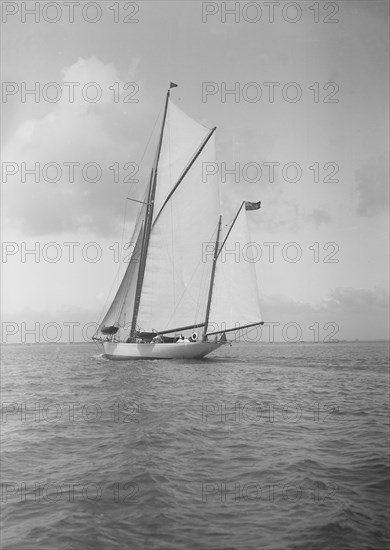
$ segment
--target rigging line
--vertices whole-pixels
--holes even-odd
[[[206,295],[207,287],[207,283],[209,279],[209,275],[208,270],[204,269],[203,268],[198,296],[197,305],[195,316],[196,321],[203,320],[204,316],[201,310],[206,302],[207,294]]]
[[[208,282],[209,280],[209,270],[204,269],[203,271],[200,288],[199,295],[198,306],[196,311],[196,315],[200,317],[200,308],[202,303],[207,303]],[[213,241],[216,242],[214,237],[218,229],[218,224],[209,237],[207,242],[209,243]],[[212,263],[211,268],[212,270]]]
[[[172,196],[183,180],[186,175],[194,164],[206,145],[216,129],[216,126],[210,130],[208,134],[196,150],[193,156],[190,161],[187,165],[172,189],[166,198],[164,202],[154,220],[153,225],[155,225],[164,208]]]
[[[147,142],[143,152],[141,158],[136,166],[140,167],[147,151],[151,140],[155,130],[157,123],[160,118],[161,113],[164,107],[164,102],[162,102],[161,107],[157,116],[155,120],[155,122],[150,134]],[[129,191],[128,195],[132,190],[136,181],[133,181],[133,182],[129,190]]]
[[[209,262],[211,264],[207,270],[205,264],[205,269],[203,270],[201,283],[201,287],[199,293],[198,306],[197,311],[197,315],[201,315],[200,309],[206,305],[207,308],[208,287],[210,272],[212,269],[213,262]],[[212,232],[208,239],[208,243],[216,241],[214,237],[218,229],[219,221],[217,225]],[[206,264],[208,262],[203,262]],[[203,321],[203,314],[202,319]],[[202,300],[201,298],[202,295]]]
[[[112,283],[104,304],[101,311],[98,323],[100,327],[104,317],[103,314],[105,310],[107,315],[110,308],[106,309],[109,302],[110,297],[112,296],[112,292],[120,271],[123,263],[118,255],[118,259],[119,263],[118,267],[117,272],[114,276]],[[133,251],[131,253],[130,258],[124,273],[122,280],[126,277],[130,264],[136,251],[136,247],[138,242],[139,236],[139,232],[135,242]],[[126,299],[126,295],[124,295],[119,302],[117,309],[119,313],[118,321],[123,310]],[[112,298],[113,301],[116,298],[117,292]],[[95,333],[96,335],[100,329],[98,328]],[[142,224],[140,224],[140,232],[141,230]],[[119,286],[117,291],[119,291]]]
[[[240,213],[245,203],[245,201],[243,201],[231,225],[230,224],[230,228],[227,233],[217,253],[217,259],[226,243],[231,232]]]
[[[152,129],[138,165],[140,167],[147,151],[153,135],[158,121],[164,106],[164,101],[162,104]],[[122,225],[121,249],[123,251],[123,245],[125,229],[126,225],[127,209],[127,199],[125,202],[124,215]],[[136,182],[134,180],[131,186],[126,195],[126,200],[131,193]]]
[[[104,317],[102,313],[106,310],[107,314],[110,308],[106,309],[108,303],[114,287],[115,282],[116,283],[119,276],[119,270],[120,272],[122,266],[122,262],[119,259],[119,253],[118,255],[118,259],[119,261],[117,270],[113,278],[111,286],[106,298],[105,302],[101,310],[101,312],[99,316],[99,323],[98,321],[99,327],[102,322]],[[124,278],[127,272],[127,270],[128,266],[127,266],[124,274],[123,277]],[[95,334],[97,334],[99,328],[98,328]],[[115,296],[111,299],[115,300]]]
[[[125,230],[126,225],[127,209],[127,201],[125,201],[125,205],[123,218],[122,227],[121,243],[120,256],[123,250],[123,245]],[[119,279],[119,274],[120,266],[119,264],[118,269],[116,274],[116,278]],[[117,282],[118,284],[118,279]]]
[[[106,308],[113,289],[115,282],[118,286],[119,275],[123,262],[119,261],[117,270],[112,282],[111,287],[101,311],[99,318],[99,326],[103,320],[103,314]],[[163,101],[157,116],[153,127],[150,133],[149,138],[147,142],[138,165],[140,166],[144,158],[155,130],[158,121],[161,115],[164,105]],[[121,247],[119,253],[122,253],[123,249],[123,245],[126,226],[127,211],[128,205],[127,200],[125,201],[122,224]],[[127,194],[128,195],[130,194],[134,186],[135,182],[133,182]],[[136,225],[138,220],[136,220],[135,225]],[[98,332],[98,328],[96,332]]]
[[[145,227],[143,236],[140,260],[135,292],[134,303],[130,334],[130,341],[135,341],[135,333],[141,300],[145,273],[152,228],[153,215],[154,211],[154,205],[157,183],[157,177],[161,152],[162,148],[167,114],[169,105],[170,89],[168,89],[166,95],[160,135],[159,137],[155,160],[153,167],[151,171],[150,182],[148,189],[148,195],[145,219]]]
[[[156,119],[152,130],[145,148],[141,158],[139,162],[139,165],[141,165],[152,137],[153,134],[162,111],[164,107],[164,100],[161,105],[161,106],[160,110]]]
[[[117,277],[117,273],[114,277],[111,287],[107,296],[104,304],[102,308],[98,319],[99,319],[98,323],[99,327],[96,330],[95,335],[98,333],[99,329],[104,317],[103,318],[103,314],[106,309],[107,304],[109,300],[110,295],[111,295],[114,284]]]
[[[176,312],[182,301],[186,292],[187,292],[187,287],[190,287],[191,283],[197,272],[200,266],[203,262],[201,257],[194,270],[186,288],[183,291],[176,306],[175,307],[173,312],[170,318],[169,317],[168,326],[172,320],[172,316],[176,314]],[[197,309],[195,313],[195,319],[199,318],[200,314],[199,310],[201,306],[199,298],[197,301]],[[215,235],[216,230],[215,228],[209,238],[208,242],[212,242],[210,240]],[[203,280],[207,280],[205,272],[202,276]],[[198,294],[202,294],[202,290],[200,289]]]
[[[173,289],[174,309],[173,311],[175,315],[176,307],[175,280],[175,251],[173,246],[174,238],[174,230],[173,225],[174,223],[172,205],[172,201],[170,204],[170,212],[171,224],[170,222],[171,230],[171,238],[172,256],[171,260],[172,264],[172,285]],[[167,117],[167,133],[168,137],[167,144],[168,142],[169,170],[169,181],[171,192],[172,190],[172,178],[171,145],[171,133],[170,114],[170,110]]]
[[[202,262],[199,262],[194,271],[187,286],[186,287],[179,298],[178,302],[175,306],[173,310],[172,314],[169,319],[168,324],[168,325],[171,323],[172,319],[176,314],[177,310],[179,307],[187,291],[187,287],[189,287],[199,267],[199,264]]]
[[[219,219],[218,228],[215,245],[214,246],[214,250],[212,266],[210,279],[210,283],[208,296],[206,309],[205,320],[205,328],[203,334],[202,340],[207,340],[206,334],[209,321],[210,312],[212,300],[212,296],[214,287],[214,283],[216,267],[217,257],[220,235],[222,221],[222,217],[220,214]]]
[[[173,220],[172,203],[170,204],[171,224],[171,233],[172,253],[172,260],[171,258],[173,270],[172,271],[172,284],[173,288],[174,306],[174,313],[176,310],[176,302],[175,281],[175,250],[173,246],[174,233],[173,224]]]

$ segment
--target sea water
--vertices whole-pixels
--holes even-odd
[[[8,345],[3,348],[2,435],[2,501],[3,523],[2,550],[224,549],[388,549],[388,346],[387,342],[322,344],[275,344],[225,346],[204,360],[176,360],[112,362],[101,357],[101,349],[92,344]]]

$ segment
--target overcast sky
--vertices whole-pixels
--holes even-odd
[[[118,284],[123,263],[117,260],[131,231],[137,208],[125,196],[141,197],[150,167],[151,146],[144,152],[163,104],[165,92],[170,81],[177,83],[171,98],[193,118],[210,127],[217,126],[217,145],[223,208],[227,224],[242,200],[262,201],[262,209],[251,213],[251,234],[263,257],[256,263],[264,321],[280,322],[274,337],[282,340],[282,327],[289,322],[300,324],[303,339],[314,340],[313,323],[318,323],[320,341],[337,325],[337,338],[384,339],[388,334],[388,95],[389,5],[387,1],[275,3],[272,23],[269,4],[240,2],[236,14],[224,14],[221,2],[155,1],[131,2],[88,2],[84,13],[76,1],[72,20],[71,8],[61,3],[40,2],[37,14],[24,13],[36,2],[3,2],[3,205],[2,322],[26,322],[29,329],[37,322],[80,323],[99,321],[109,293]],[[137,183],[124,182],[138,164]],[[38,181],[23,168],[30,169],[38,162]],[[238,163],[238,180],[222,171],[232,169]],[[24,250],[36,247],[37,255],[24,255]],[[103,173],[95,183],[96,166],[97,162]],[[74,178],[71,182],[69,163],[74,163]],[[269,163],[277,163],[272,179]],[[36,96],[24,93],[35,86]],[[102,253],[99,261],[92,261],[96,252]],[[63,172],[56,179],[58,164]]]

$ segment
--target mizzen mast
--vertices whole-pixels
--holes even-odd
[[[206,334],[209,320],[211,304],[214,283],[216,266],[216,262],[219,254],[219,242],[222,220],[222,216],[220,216],[218,225],[217,234],[214,251],[213,261],[210,282],[207,305],[206,307],[205,324],[203,334],[201,339],[205,341],[207,338]]]

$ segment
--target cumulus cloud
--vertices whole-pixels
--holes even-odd
[[[139,88],[134,98],[139,99],[138,103],[128,103],[124,101],[126,95],[134,93],[134,87],[125,88],[125,83],[113,64],[105,64],[96,57],[80,59],[62,71],[62,97],[43,118],[25,120],[17,129],[4,148],[3,160],[10,172],[4,183],[4,193],[7,206],[4,217],[9,224],[30,235],[39,235],[84,230],[100,234],[116,233],[123,217],[124,201],[130,186],[122,181],[127,176],[142,181],[142,173],[134,173],[142,151],[138,143],[146,143],[144,116],[150,109],[149,101],[142,89],[142,82],[136,79],[137,63],[133,63],[125,77],[127,82],[135,82]],[[97,83],[103,93],[100,100],[95,103],[83,99],[82,90],[92,82]],[[23,162],[26,169],[38,168],[37,183],[34,175],[26,173],[23,181]],[[64,83],[78,83],[74,88],[74,101],[69,101],[70,92]],[[96,89],[92,86],[87,97],[92,97]],[[137,197],[138,189],[143,183],[138,183],[134,192]],[[135,164],[123,169],[127,161]],[[120,171],[114,169],[117,162]],[[90,181],[100,177],[96,182]]]

